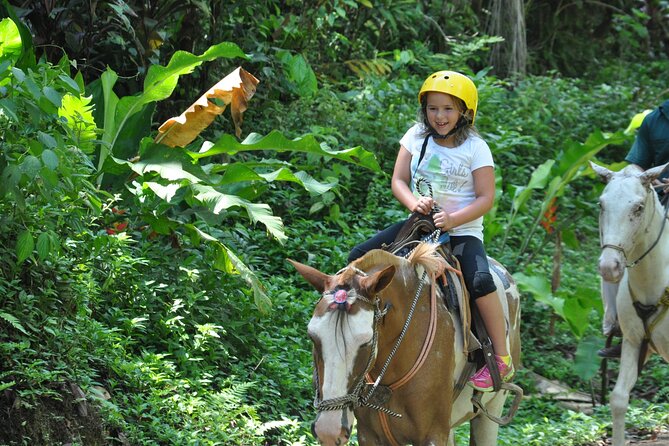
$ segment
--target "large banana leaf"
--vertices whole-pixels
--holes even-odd
[[[219,140],[206,150],[192,154],[195,160],[220,154],[228,154],[233,155],[242,151],[262,150],[280,152],[298,152],[311,153],[333,158],[356,164],[379,173],[381,169],[374,155],[360,147],[337,150],[332,150],[321,144],[311,135],[291,140],[278,131],[274,130],[264,137],[255,133],[250,134],[243,142],[238,142],[232,135],[223,135]]]

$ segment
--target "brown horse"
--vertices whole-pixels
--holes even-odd
[[[472,371],[467,361],[468,336],[463,336],[461,320],[447,309],[435,280],[448,267],[442,257],[436,254],[434,245],[421,243],[407,260],[381,250],[373,250],[332,276],[291,260],[301,275],[322,294],[308,326],[308,333],[313,342],[315,403],[318,415],[311,428],[322,445],[345,445],[350,437],[355,415],[359,445],[437,445],[454,444],[452,428],[470,420],[470,444],[480,446],[495,445],[500,417],[508,391],[515,391],[517,404],[522,392],[517,386],[505,384],[504,390],[479,396],[480,410],[475,409],[472,403],[473,389],[463,384]],[[518,291],[511,278],[498,263],[493,263],[495,279],[507,321],[509,349],[515,361],[520,358],[519,324],[520,316]],[[461,281],[455,280],[449,284],[462,293]]]

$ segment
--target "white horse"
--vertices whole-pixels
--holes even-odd
[[[610,399],[613,422],[612,446],[623,446],[625,442],[625,416],[629,402],[629,394],[637,380],[640,367],[654,350],[669,362],[669,315],[665,314],[669,305],[669,227],[665,227],[667,214],[651,184],[665,168],[667,164],[642,172],[634,166],[627,166],[618,173],[592,163],[592,168],[607,184],[599,200],[600,208],[600,242],[602,250],[599,260],[599,271],[604,281],[620,284],[616,300],[619,322],[623,335],[622,353],[618,378]],[[637,308],[646,309],[645,322],[637,312]]]

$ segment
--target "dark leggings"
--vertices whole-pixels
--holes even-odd
[[[496,287],[490,271],[485,249],[481,240],[473,236],[450,236],[451,250],[459,261],[465,283],[472,299],[476,299],[495,291]],[[353,248],[348,259],[349,263],[362,256],[372,249],[380,249],[384,245],[390,245],[406,221],[401,221],[390,226],[379,232],[371,238]]]

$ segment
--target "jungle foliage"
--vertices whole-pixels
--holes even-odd
[[[0,10],[0,274],[0,445],[311,444],[311,351],[305,328],[316,297],[283,260],[289,256],[329,272],[343,266],[350,247],[404,215],[387,187],[399,138],[416,115],[415,95],[425,75],[445,67],[469,73],[478,85],[481,105],[476,124],[494,152],[499,196],[485,223],[488,250],[514,272],[524,291],[522,387],[535,398],[523,405],[515,423],[501,431],[500,444],[592,444],[604,437],[609,415],[604,404],[588,415],[563,410],[534,392],[532,370],[594,395],[601,384],[594,352],[604,342],[599,333],[601,306],[593,259],[597,257],[597,196],[601,189],[586,169],[589,158],[614,167],[624,156],[634,136],[632,117],[667,97],[668,2],[662,0],[597,2],[524,1],[528,75],[509,73],[490,65],[492,50],[509,42],[489,33],[497,0],[441,1],[325,0],[307,6],[297,1],[227,2],[208,0],[27,2],[2,0]],[[641,377],[631,418],[639,432],[650,432],[667,421],[666,366],[654,360]],[[157,129],[171,117],[183,116],[197,98],[220,113],[186,142],[169,145]],[[243,105],[210,91],[239,66],[260,82],[243,82],[228,91],[243,91]]]

